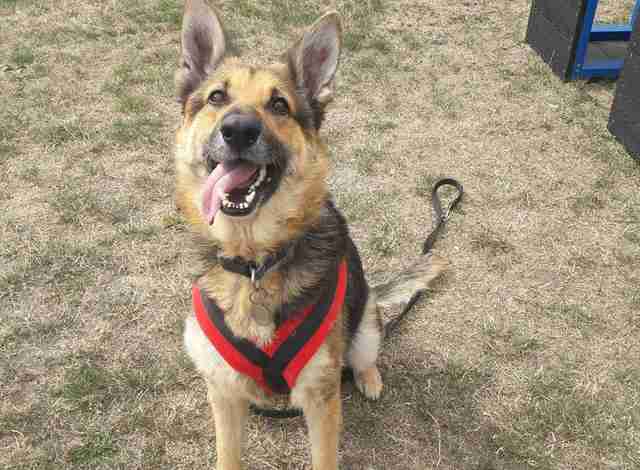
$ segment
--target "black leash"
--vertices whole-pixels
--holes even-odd
[[[432,197],[432,204],[436,225],[423,244],[422,254],[425,255],[431,251],[437,239],[448,220],[451,212],[461,200],[463,195],[463,185],[453,178],[442,178],[435,183],[431,193]],[[415,304],[421,298],[423,292],[416,292],[406,305],[400,314],[388,322],[385,326],[385,338],[389,336],[390,334],[406,316]],[[444,212],[443,210],[438,190],[444,186],[450,186],[456,189],[457,194]]]
[[[436,218],[436,226],[423,244],[423,248],[422,255],[426,254],[431,251],[440,232],[448,220],[450,214],[456,206],[461,201],[463,194],[463,185],[453,178],[442,178],[435,183],[432,192],[432,205]],[[456,197],[455,197],[447,208],[446,212],[443,212],[438,190],[444,186],[450,186],[456,189],[457,193]]]
[[[431,251],[437,239],[447,222],[452,211],[461,200],[464,192],[462,184],[453,178],[442,178],[435,182],[431,195],[433,211],[436,219],[434,228],[423,244],[422,254],[425,255]],[[254,414],[265,417],[282,419],[297,417],[302,415],[302,410],[294,408],[266,409],[251,405],[251,409]],[[398,325],[406,316],[422,295],[423,292],[416,292],[404,308],[400,314],[388,322],[385,326],[384,333],[386,339]],[[449,186],[455,188],[457,192],[455,197],[444,212],[438,190],[444,186]],[[349,368],[344,368],[342,372],[342,381],[345,382],[353,379],[353,371]]]

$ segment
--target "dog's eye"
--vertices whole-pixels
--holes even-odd
[[[215,106],[219,106],[226,103],[228,99],[228,95],[222,90],[215,90],[209,95],[208,99],[209,103]]]
[[[280,97],[276,97],[271,100],[270,105],[272,112],[278,115],[284,116],[288,115],[290,111],[289,106],[287,102],[284,98]]]

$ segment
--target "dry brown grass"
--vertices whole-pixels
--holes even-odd
[[[387,386],[380,403],[368,403],[347,384],[344,391],[345,429],[341,452],[344,469],[631,469],[640,467],[640,342],[640,190],[640,169],[607,132],[606,125],[614,87],[612,83],[560,83],[523,42],[529,3],[502,1],[363,1],[311,2],[238,0],[221,3],[235,45],[255,61],[285,48],[287,41],[320,12],[334,5],[344,14],[346,35],[337,99],[325,126],[335,164],[332,189],[349,218],[371,279],[381,281],[390,272],[412,261],[431,225],[427,186],[444,174],[463,181],[468,195],[437,248],[453,267],[386,346],[381,363]],[[0,467],[10,469],[105,468],[210,468],[214,458],[213,432],[202,383],[181,351],[182,320],[189,310],[189,284],[183,259],[184,227],[173,206],[172,137],[180,112],[172,97],[172,76],[178,53],[180,8],[175,0],[143,0],[139,2],[0,0],[0,205],[0,312]],[[246,462],[250,469],[310,468],[304,422],[252,419]],[[604,18],[624,18],[630,2],[602,2]]]

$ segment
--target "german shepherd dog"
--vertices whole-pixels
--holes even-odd
[[[226,332],[225,342],[265,349],[278,340],[279,328],[305,314],[315,316],[313,305],[330,304],[335,317],[316,320],[317,331],[324,331],[310,353],[298,343],[295,325],[290,339],[293,349],[307,351],[305,361],[282,396],[274,378],[270,386],[243,372],[213,343],[205,325],[193,314],[186,321],[184,336],[186,350],[206,382],[215,425],[218,470],[241,469],[241,451],[250,403],[268,407],[277,397],[284,396],[289,406],[302,409],[308,426],[314,470],[338,469],[338,450],[341,425],[341,371],[344,365],[352,369],[356,386],[369,400],[379,398],[383,384],[376,362],[383,335],[379,306],[406,303],[416,291],[422,291],[444,269],[446,262],[434,255],[421,256],[417,264],[388,284],[370,289],[364,277],[361,261],[343,216],[333,203],[327,184],[329,160],[320,132],[327,105],[332,100],[341,44],[341,25],[338,13],[330,12],[318,19],[275,64],[254,67],[226,54],[225,37],[218,13],[203,0],[187,0],[183,19],[181,64],[176,75],[179,100],[183,108],[182,124],[176,135],[176,194],[178,207],[185,217],[193,235],[195,278],[194,311],[197,299],[214,307],[213,322]]]

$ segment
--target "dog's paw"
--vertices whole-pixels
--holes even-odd
[[[372,400],[377,400],[380,396],[382,391],[383,385],[381,374],[376,366],[374,366],[362,371],[355,371],[354,376],[356,386],[365,397]]]

